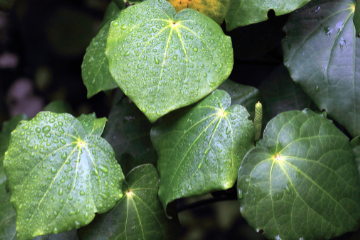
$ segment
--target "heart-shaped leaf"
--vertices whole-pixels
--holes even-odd
[[[360,52],[360,40],[356,37],[356,33],[352,19],[354,14],[355,5],[355,1],[351,0],[344,0],[333,2],[325,0],[313,1],[303,8],[291,14],[288,22],[284,28],[287,34],[287,36],[283,42],[284,60],[285,64],[288,68],[292,79],[299,85],[321,110],[325,109],[328,115],[346,128],[347,131],[354,137],[360,135],[360,97],[357,86],[360,82],[359,78],[358,59]]]
[[[266,103],[266,110],[270,119],[283,112],[293,110],[300,110],[310,107],[311,101],[301,88],[297,84],[293,82],[290,76],[288,70],[284,66],[280,66],[258,87]]]
[[[159,126],[153,127],[151,131],[151,139],[159,157],[158,162],[158,168],[160,175],[161,183],[159,191],[159,196],[165,210],[168,203],[180,198],[201,195],[218,190],[224,190],[232,187],[236,180],[238,169],[243,158],[247,151],[253,147],[254,135],[254,127],[252,121],[248,120],[249,115],[244,107],[237,105],[231,105],[231,98],[224,90],[216,90],[202,101],[190,107],[179,110],[165,117]]]
[[[250,225],[258,231],[263,230],[264,236],[270,239],[329,239],[355,229],[359,226],[360,212],[360,190],[359,175],[352,150],[347,137],[329,120],[307,109],[302,111],[293,111],[281,113],[269,122],[264,132],[263,147],[257,147],[249,151],[242,162],[239,172],[237,188],[241,214]]]
[[[21,121],[12,133],[8,150],[5,155],[4,165],[11,196],[11,200],[17,212],[17,233],[18,239],[30,239],[36,236],[67,231],[88,224],[94,217],[96,212],[101,213],[110,210],[123,195],[121,188],[124,177],[121,170],[114,157],[114,153],[110,145],[103,139],[98,136],[88,135],[80,122],[70,114],[59,114],[47,112],[42,112],[30,121]]]
[[[84,114],[77,118],[83,126],[85,130],[85,134],[88,135],[101,136],[104,130],[105,125],[107,121],[107,119],[105,118],[96,118],[96,114],[94,113],[90,114]]]
[[[95,240],[105,240],[109,239],[128,240],[150,240],[154,239],[159,240],[173,240],[177,239],[180,226],[178,221],[177,214],[171,219],[167,218],[162,207],[157,194],[159,187],[159,177],[157,172],[153,165],[149,164],[145,164],[137,167],[131,170],[126,177],[126,186],[124,189],[125,195],[110,212],[97,216],[91,224],[79,230],[79,235],[82,239]]]
[[[103,137],[108,141],[115,151],[116,158],[121,166],[125,175],[133,168],[142,164],[151,163],[156,166],[157,160],[157,155],[152,145],[150,137],[150,132],[152,125],[143,113],[138,109],[134,103],[129,103],[129,99],[124,99],[123,101],[113,105],[110,112],[109,119],[104,131]]]
[[[218,87],[230,74],[233,64],[233,56],[230,38],[225,35],[219,25],[201,13],[191,9],[186,9],[176,14],[175,10],[172,5],[164,0],[149,0],[124,10],[120,16],[111,24],[107,45],[106,54],[109,61],[110,71],[115,80],[124,92],[139,108],[148,118],[152,122],[171,111],[196,102]]]
[[[118,87],[117,83],[114,80],[109,71],[109,65],[105,53],[108,34],[109,32],[110,22],[118,17],[121,11],[114,2],[111,2],[107,10],[99,33],[95,36],[86,50],[86,51],[82,65],[82,75],[83,81],[88,91],[87,97],[89,98],[101,91],[112,89]]]
[[[176,11],[177,12],[178,12],[184,9],[189,8],[196,10],[204,14],[212,19],[219,24],[222,24],[224,20],[228,10],[231,1],[229,0],[176,0],[168,0],[174,7]]]
[[[232,0],[229,9],[225,19],[226,21],[226,27],[228,31],[229,31],[241,26],[244,26],[264,21],[268,19],[267,15],[269,10],[274,10],[277,17],[291,12],[307,4],[311,0],[294,0],[290,1],[286,0],[270,0],[266,1],[252,0]]]

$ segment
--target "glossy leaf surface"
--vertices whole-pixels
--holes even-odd
[[[156,167],[157,159],[157,155],[152,145],[150,137],[150,132],[152,125],[143,113],[138,109],[134,103],[129,103],[129,99],[124,99],[123,101],[118,103],[113,106],[110,112],[109,119],[104,131],[103,137],[108,141],[115,151],[116,158],[121,166],[125,175],[132,169],[135,167],[145,163],[153,163]]]
[[[232,187],[236,181],[238,169],[243,158],[247,151],[253,147],[254,135],[254,127],[252,121],[248,120],[249,115],[244,107],[237,105],[231,105],[231,99],[228,93],[222,90],[216,90],[202,101],[190,107],[179,110],[165,117],[159,126],[153,127],[151,131],[151,138],[154,146],[159,156],[158,163],[158,169],[160,174],[161,184],[159,191],[159,196],[165,210],[168,203],[176,199],[207,194],[213,191],[227,189]]]
[[[36,236],[67,231],[88,224],[94,218],[95,212],[102,213],[110,210],[123,195],[121,188],[124,177],[121,170],[114,157],[114,153],[110,145],[103,139],[98,136],[87,135],[85,129],[77,119],[68,114],[61,114],[42,112],[30,121],[21,121],[12,133],[8,150],[5,156],[4,165],[13,204],[17,213],[17,231],[18,239],[30,239]]]
[[[125,9],[122,13],[111,25],[108,38],[106,54],[109,61],[110,71],[115,80],[124,92],[139,108],[152,123],[160,117],[171,111],[191,104],[201,99],[218,87],[230,74],[233,64],[233,57],[231,39],[225,35],[219,25],[204,15],[192,9],[186,9],[176,14],[175,10],[172,5],[164,0],[150,0]]]
[[[229,31],[241,26],[244,26],[264,21],[268,19],[267,15],[269,10],[274,10],[277,16],[283,15],[291,12],[307,4],[311,0],[294,0],[290,1],[286,0],[270,0],[266,1],[262,0],[233,0],[230,5],[229,10],[225,19],[226,21],[226,27],[228,31]]]
[[[212,19],[219,24],[221,24],[224,20],[228,10],[231,1],[229,0],[169,0],[169,1],[174,7],[176,11],[177,12],[178,12],[184,9],[189,8],[196,10],[204,14]]]
[[[348,138],[329,120],[309,110],[293,111],[281,113],[270,121],[264,132],[262,147],[257,147],[249,151],[242,162],[239,172],[237,187],[241,214],[251,226],[258,231],[263,230],[263,235],[270,239],[330,239],[357,228],[360,217],[360,192],[359,175]]]
[[[166,240],[177,239],[180,226],[176,215],[171,219],[167,218],[163,210],[157,194],[159,187],[159,176],[154,166],[149,164],[136,167],[127,175],[126,180],[127,184],[124,191],[126,194],[116,206],[108,213],[97,216],[93,222],[87,226],[79,230],[79,235],[82,239],[95,240],[119,239],[117,240]]]
[[[325,109],[328,115],[346,128],[347,131],[354,137],[360,135],[360,113],[359,76],[360,39],[356,37],[356,33],[353,21],[355,2],[351,0],[344,0],[331,2],[323,0],[313,1],[303,8],[291,14],[288,22],[284,28],[287,34],[287,36],[283,42],[284,62],[288,68],[291,76],[301,87],[317,106],[321,110]]]
[[[110,22],[118,17],[120,13],[120,10],[113,1],[109,5],[100,30],[99,32],[92,40],[86,51],[82,65],[82,75],[83,81],[88,91],[87,97],[89,98],[101,91],[117,88],[118,86],[111,75],[109,71],[109,65],[105,53],[108,34],[109,32]]]
[[[288,70],[284,66],[280,66],[258,87],[266,103],[266,110],[270,119],[283,112],[293,110],[301,110],[305,108],[309,108],[311,103],[310,99],[298,85],[294,83],[290,76]]]
[[[77,118],[83,126],[85,130],[86,135],[88,135],[101,136],[104,130],[107,119],[105,118],[96,118],[95,112],[91,114],[84,114]]]

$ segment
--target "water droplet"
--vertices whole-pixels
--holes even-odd
[[[58,215],[57,211],[54,211],[53,213],[56,217]]]
[[[24,125],[21,127],[25,130],[26,130],[30,127],[27,125],[28,124]]]
[[[51,129],[50,126],[46,125],[46,126],[42,128],[42,129],[44,133],[48,133]]]
[[[61,187],[58,192],[59,195],[63,195],[63,191]]]
[[[62,144],[66,144],[66,141],[64,139],[60,139],[60,141]]]
[[[54,228],[53,233],[56,234],[58,233],[58,229],[56,228]],[[55,212],[54,213],[55,215]],[[56,215],[57,215],[57,214],[56,213]]]
[[[53,166],[51,169],[51,173],[55,174],[57,172],[55,168]]]
[[[156,56],[154,59],[156,64],[159,64],[159,60]]]
[[[114,26],[118,26],[120,24],[117,22],[113,21],[112,24]]]
[[[193,49],[194,52],[197,52],[198,50],[197,46],[196,48],[195,46]]]
[[[67,153],[65,151],[61,156],[62,159],[66,159],[67,155]]]
[[[52,117],[49,121],[50,123],[54,123],[55,121],[54,117],[53,119]]]
[[[108,167],[103,165],[100,165],[99,167],[101,171],[103,171],[105,173],[109,172],[108,171]]]
[[[242,199],[243,195],[242,190],[238,190],[238,198],[241,199]]]
[[[101,192],[100,195],[103,199],[107,199],[109,195],[110,194],[106,193]]]
[[[80,223],[76,221],[75,220],[75,225],[77,229],[81,227]]]
[[[290,187],[289,189],[288,185],[286,185],[286,192],[289,193],[291,192]]]
[[[82,196],[86,194],[85,193],[84,191],[80,191],[80,195]]]
[[[316,86],[315,90],[318,91],[319,90],[319,86]]]

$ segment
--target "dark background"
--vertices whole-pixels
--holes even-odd
[[[105,93],[101,92],[87,100],[87,91],[82,81],[81,74],[81,65],[84,53],[91,40],[97,33],[106,8],[110,1],[106,0],[18,0],[14,8],[8,13],[0,12],[0,129],[3,122],[20,113],[26,113],[30,118],[43,109],[45,105],[54,100],[63,100],[70,104],[77,116],[83,113],[95,112],[99,118],[108,116],[112,100],[112,92]],[[287,15],[276,18],[273,12],[269,12],[269,21],[236,29],[231,32],[226,32],[224,23],[223,28],[226,34],[232,37],[235,59],[234,69],[230,78],[238,83],[258,87],[283,61],[281,46],[281,39],[285,36],[281,30],[287,19]],[[203,197],[178,200],[178,208],[186,209],[179,214],[182,229],[180,239],[192,240],[203,239],[233,239],[256,240],[265,239],[251,228],[241,216],[236,199],[232,200],[219,202],[189,210],[184,207],[195,202],[206,199],[213,199],[210,194]],[[350,233],[336,239],[345,239],[358,240],[360,236]],[[217,194],[235,198],[235,193],[230,191]]]

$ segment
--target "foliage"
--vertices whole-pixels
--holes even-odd
[[[276,0],[263,1],[253,0],[169,0],[126,1],[115,0],[109,4],[99,31],[86,50],[81,68],[83,81],[89,98],[104,90],[113,102],[108,118],[97,118],[95,113],[82,115],[76,118],[69,104],[63,101],[53,101],[33,118],[19,115],[4,123],[0,136],[0,239],[86,239],[164,239],[178,239],[180,227],[176,200],[212,194],[215,201],[231,200],[231,191],[235,189],[241,214],[251,227],[269,239],[304,240],[333,238],[358,229],[360,221],[360,164],[359,67],[359,4],[352,0],[296,0],[292,1]],[[232,70],[247,58],[270,63],[275,71],[259,84],[243,85],[229,79]],[[282,35],[279,31],[288,17],[284,30],[286,35],[282,42],[284,66],[280,66],[273,52]],[[13,2],[0,0],[0,10],[7,10]],[[268,10],[274,10],[275,15],[286,15],[280,18],[272,17]],[[63,33],[59,32],[51,29],[49,37]],[[65,19],[67,14],[61,13],[59,19]],[[58,44],[60,50],[66,46]],[[71,48],[64,50],[74,53]]]

